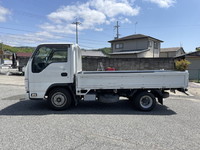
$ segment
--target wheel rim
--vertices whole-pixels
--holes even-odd
[[[66,104],[67,100],[67,98],[63,93],[59,92],[58,92],[53,95],[51,100],[53,105],[56,107],[62,107]]]
[[[146,109],[151,107],[153,103],[153,99],[149,96],[147,95],[143,96],[142,96],[140,100],[140,104],[142,107]]]

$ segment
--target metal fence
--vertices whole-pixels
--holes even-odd
[[[199,82],[200,82],[200,69],[190,69],[188,70],[189,74],[189,80],[195,80]]]

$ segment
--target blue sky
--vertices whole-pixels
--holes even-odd
[[[118,20],[120,25],[119,32],[121,37],[137,33],[138,34],[145,34],[164,41],[161,45],[161,47],[176,47],[183,46],[186,52],[190,52],[195,50],[195,48],[200,46],[200,0],[76,0],[0,0],[0,42],[14,46],[35,46],[40,43],[53,42],[75,42],[75,25],[71,24],[77,19],[81,24],[79,27],[79,44],[82,48],[91,49],[95,49],[105,47],[109,47],[110,45],[107,41],[112,40],[116,35],[116,29],[113,28]]]

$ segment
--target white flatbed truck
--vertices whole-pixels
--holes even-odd
[[[151,111],[156,105],[157,101],[163,105],[163,98],[167,98],[170,94],[165,90],[173,90],[186,91],[188,84],[188,71],[182,71],[151,70],[145,71],[82,71],[82,60],[81,51],[78,45],[74,44],[40,44],[37,48],[28,62],[25,74],[25,83],[27,99],[34,100],[42,99],[47,101],[48,105],[55,110],[63,110],[68,108],[72,105],[77,105],[79,101],[98,101],[108,103],[117,102],[121,96],[126,97],[133,102],[137,109],[144,111]]]

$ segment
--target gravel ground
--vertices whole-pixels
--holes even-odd
[[[199,84],[190,84],[192,89],[189,88],[190,96],[179,93],[175,95],[171,93],[171,97],[165,100],[163,105],[158,105],[152,112],[140,112],[133,109],[129,102],[125,101],[119,101],[118,103],[110,104],[104,104],[96,102],[82,102],[76,107],[61,112],[49,110],[44,101],[28,101],[24,99],[24,94],[23,77],[17,76],[0,76],[0,149],[4,150],[13,149],[27,150],[28,149],[40,149],[44,150],[49,149],[69,149],[73,150],[104,149],[119,149],[156,150],[200,150],[200,101],[198,93],[200,89]]]

